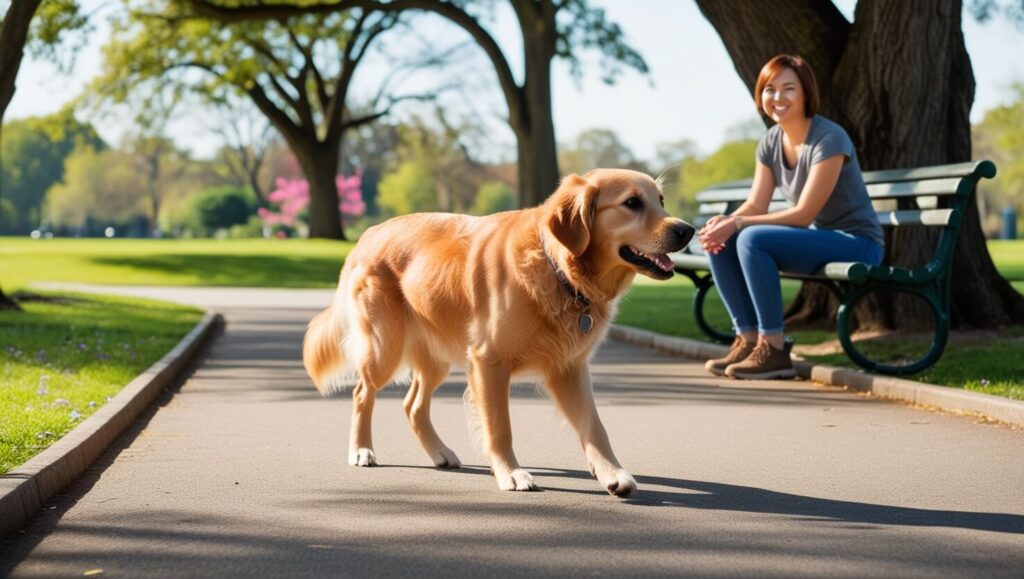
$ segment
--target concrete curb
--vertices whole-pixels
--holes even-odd
[[[1024,427],[1024,402],[980,393],[925,384],[904,379],[869,374],[862,371],[797,361],[795,367],[800,377],[828,385],[842,387],[870,393],[877,397],[908,402],[954,412],[982,416],[1017,427]],[[722,356],[728,351],[727,347],[684,338],[672,337],[634,328],[614,325],[608,334],[612,337],[638,345],[650,347],[669,353],[697,359],[708,359]]]
[[[0,539],[22,528],[42,507],[46,501],[78,476],[145,411],[148,407],[181,373],[214,329],[223,324],[223,316],[209,310],[200,322],[169,352],[133,380],[101,408],[53,445],[17,468],[0,477]]]

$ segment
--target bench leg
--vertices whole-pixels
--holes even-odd
[[[697,324],[700,329],[715,342],[726,344],[730,343],[735,339],[735,335],[721,332],[712,327],[707,321],[704,314],[704,307],[706,298],[709,292],[715,286],[712,276],[709,274],[702,276],[697,275],[691,271],[682,271],[682,273],[691,279],[695,283],[696,291],[694,298],[694,317]]]
[[[856,303],[867,293],[880,288],[876,286],[851,289],[844,297],[839,308],[837,318],[837,333],[845,354],[855,363],[870,372],[888,375],[906,375],[918,373],[931,367],[940,359],[948,342],[949,328],[949,315],[934,292],[926,290],[913,290],[894,288],[921,296],[931,307],[936,325],[935,333],[929,350],[924,357],[908,365],[896,366],[878,363],[867,358],[856,349],[850,336],[849,317]]]

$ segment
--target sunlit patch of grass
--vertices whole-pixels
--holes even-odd
[[[341,266],[353,243],[325,240],[280,240],[276,239],[234,240],[77,239],[33,239],[0,237],[0,283],[6,292],[40,281],[133,285],[286,287],[330,287],[336,284]]]
[[[9,471],[49,446],[94,412],[142,371],[166,354],[200,320],[202,313],[194,308],[146,300],[66,294],[26,295],[18,295],[24,312],[0,312],[0,474]]]

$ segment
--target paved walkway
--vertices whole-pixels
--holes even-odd
[[[738,383],[705,377],[699,363],[616,342],[607,343],[593,364],[599,409],[619,458],[641,484],[637,495],[625,501],[608,496],[589,476],[575,437],[531,384],[514,387],[512,417],[518,457],[546,490],[539,493],[499,493],[467,428],[462,404],[463,376],[455,372],[437,394],[432,412],[440,434],[468,466],[460,471],[435,471],[414,439],[400,406],[404,388],[389,386],[376,405],[374,435],[381,468],[359,469],[345,465],[350,400],[320,398],[302,371],[299,346],[306,321],[331,298],[328,291],[150,289],[146,293],[214,307],[225,315],[229,326],[181,390],[167,396],[26,529],[0,544],[0,574],[18,577],[78,577],[93,569],[115,577],[414,576],[716,576],[1021,576],[1024,557],[1024,432],[793,382]]]

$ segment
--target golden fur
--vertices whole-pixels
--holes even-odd
[[[504,490],[536,490],[532,476],[519,466],[512,449],[508,402],[510,377],[523,372],[538,373],[559,408],[579,435],[592,472],[609,492],[623,497],[636,489],[636,483],[616,460],[594,405],[588,363],[616,312],[617,302],[638,271],[663,280],[673,275],[665,253],[681,249],[693,234],[693,228],[664,212],[660,188],[648,175],[626,170],[598,170],[565,178],[556,192],[541,206],[482,217],[447,214],[417,214],[392,219],[365,232],[344,263],[334,303],[310,322],[304,342],[304,365],[320,392],[328,394],[346,373],[356,375],[349,461],[358,466],[375,465],[370,426],[376,392],[390,382],[400,367],[412,369],[412,382],[403,407],[422,446],[438,468],[459,468],[460,460],[439,438],[429,419],[431,395],[449,373],[450,364],[466,365],[470,396],[481,418],[485,449],[499,487]],[[590,300],[594,327],[587,335],[579,329],[582,307],[559,281],[544,252],[564,271],[568,281]],[[636,257],[625,246],[644,253],[648,261]]]

